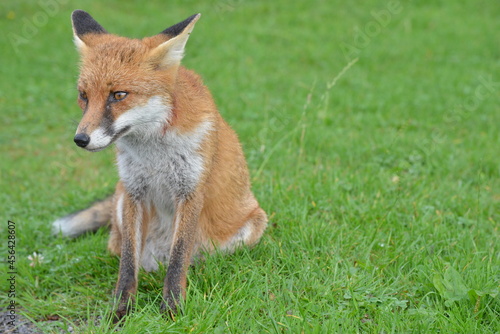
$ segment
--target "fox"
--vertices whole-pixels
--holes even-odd
[[[73,139],[77,146],[91,152],[101,151],[114,143],[119,178],[113,195],[92,205],[88,208],[53,221],[53,232],[66,237],[76,237],[104,226],[110,226],[108,249],[120,257],[117,282],[114,292],[114,314],[119,320],[130,311],[137,292],[139,269],[157,271],[161,262],[166,268],[160,310],[175,315],[186,296],[186,278],[189,267],[194,261],[218,250],[230,253],[242,246],[252,247],[260,241],[269,219],[252,192],[248,168],[238,136],[219,113],[211,94],[199,75],[181,65],[186,43],[201,14],[195,14],[153,36],[140,39],[132,39],[108,33],[88,12],[76,10],[71,14],[74,42],[80,57],[80,73],[77,85],[79,107],[84,111]]]

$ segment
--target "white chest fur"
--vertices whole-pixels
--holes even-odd
[[[145,200],[150,199],[155,204],[165,203],[165,195],[176,196],[183,196],[194,190],[203,170],[203,160],[199,150],[200,146],[207,134],[211,129],[211,121],[206,121],[202,123],[190,133],[179,133],[175,127],[164,130],[167,122],[171,115],[171,106],[167,103],[161,101],[160,97],[152,97],[144,107],[134,108],[123,114],[116,120],[114,125],[118,130],[126,125],[129,129],[127,133],[116,141],[118,152],[117,162],[121,180],[129,193],[138,200]]]
[[[165,207],[166,200],[185,196],[194,190],[203,171],[203,159],[198,150],[205,135],[210,128],[209,122],[200,125],[193,133],[185,134],[180,134],[175,130],[170,130],[158,137],[150,137],[145,140],[133,135],[127,135],[116,142],[119,152],[117,159],[120,178],[127,190],[135,199],[149,201],[156,205]]]

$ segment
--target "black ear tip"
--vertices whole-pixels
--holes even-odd
[[[90,17],[90,14],[82,10],[78,9],[73,11],[71,16],[73,20],[75,20],[82,19]]]
[[[189,22],[190,22],[196,19],[197,20],[201,17],[201,13],[197,13],[193,15],[192,15],[185,20]]]
[[[90,14],[82,10],[75,10],[72,14],[72,18],[73,26],[77,35],[82,35],[88,33],[98,33],[96,34],[108,33],[105,29],[96,22]]]
[[[189,23],[195,19],[197,19],[202,15],[199,13],[192,15],[183,21],[176,24],[162,31],[162,33],[168,35],[172,37],[174,37],[180,34],[186,27]]]

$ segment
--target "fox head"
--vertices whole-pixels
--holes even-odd
[[[72,13],[72,21],[75,43],[81,56],[80,76],[78,82],[78,103],[83,111],[83,116],[78,126],[74,140],[77,145],[90,151],[100,151],[122,136],[166,126],[171,118],[173,93],[177,74],[187,40],[200,14],[194,15],[154,36],[141,39],[130,39],[110,34],[87,13],[81,10],[77,10]]]

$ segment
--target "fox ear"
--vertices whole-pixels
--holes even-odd
[[[149,57],[149,61],[157,67],[164,68],[179,65],[182,58],[183,58],[185,46],[190,34],[201,15],[202,14],[195,14],[185,20],[166,29],[160,33],[168,36],[170,39],[154,48],[150,53]]]
[[[98,22],[93,19],[91,15],[86,12],[82,10],[75,10],[72,14],[72,23],[74,35],[74,40],[75,44],[80,51],[86,46],[84,39],[84,35],[89,33],[96,34],[106,34],[107,32]]]

